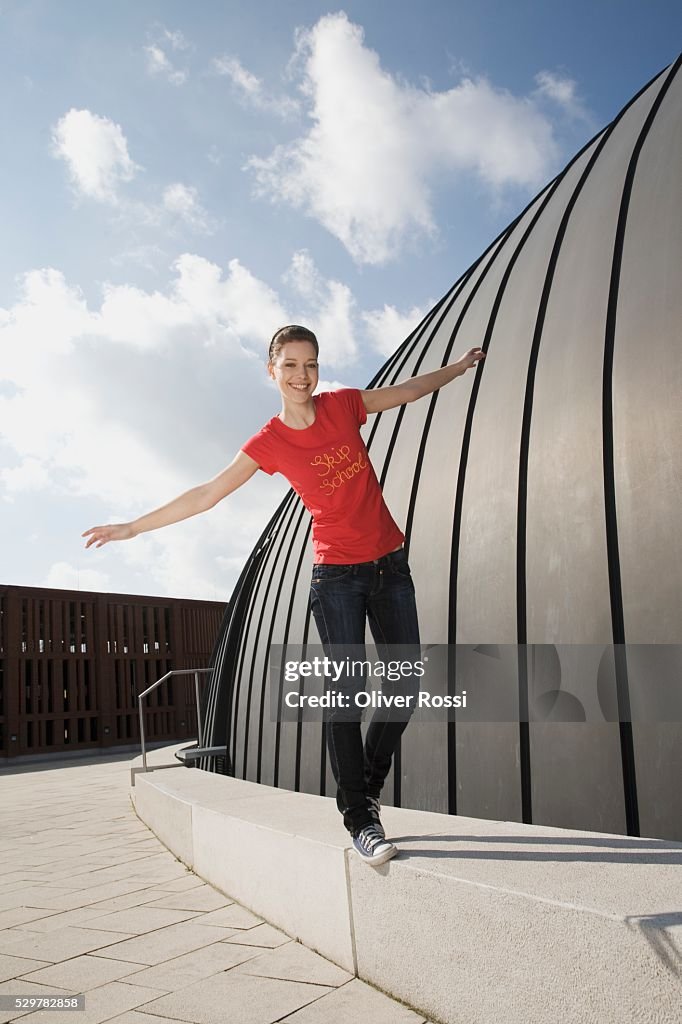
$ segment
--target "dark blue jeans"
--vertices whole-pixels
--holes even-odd
[[[380,658],[386,645],[401,644],[401,657],[420,658],[420,640],[414,587],[405,550],[401,548],[375,561],[348,565],[315,564],[313,568],[310,601],[325,655],[338,661],[343,655],[343,645],[352,645],[355,657],[364,647],[367,620]],[[409,713],[403,708],[391,718],[391,709],[376,710],[367,729],[364,749],[360,721],[363,711],[352,705],[349,709],[330,708],[325,716],[327,740],[331,766],[337,785],[337,806],[343,815],[345,827],[352,833],[372,821],[366,796],[378,796],[390,769],[393,754],[409,719]],[[348,678],[334,683],[334,688],[352,695],[358,690],[358,680]],[[418,680],[400,684],[400,693],[419,692]],[[381,680],[381,691],[391,693],[391,683]]]

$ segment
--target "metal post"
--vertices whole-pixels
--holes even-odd
[[[144,724],[142,702],[142,694],[138,698],[140,729],[140,735],[142,750],[143,768],[146,773],[147,770],[147,764],[144,731]]]
[[[194,674],[195,682],[195,692],[196,698],[197,718],[198,746],[203,748],[203,728],[201,718],[199,686],[199,674],[197,670]]]

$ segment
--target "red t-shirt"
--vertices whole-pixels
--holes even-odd
[[[345,388],[313,396],[317,418],[310,427],[299,429],[290,428],[276,416],[242,446],[242,450],[259,464],[260,468],[270,475],[278,471],[287,479],[313,516],[312,535],[315,563],[344,564],[370,561],[384,555],[401,545],[405,537],[394,521],[384,501],[379,484],[359,429],[366,421],[367,415],[359,390]]]

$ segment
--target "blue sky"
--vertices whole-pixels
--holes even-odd
[[[262,474],[204,516],[126,542],[84,552],[80,533],[92,524],[134,518],[220,471],[246,439],[280,408],[262,362],[268,338],[282,322],[306,322],[320,336],[323,386],[363,386],[427,310],[530,199],[641,86],[677,56],[682,16],[674,3],[350,3],[334,8],[314,2],[187,3],[0,2],[0,94],[4,142],[0,173],[0,213],[5,243],[0,249],[0,498],[3,516],[2,582],[227,600],[245,557],[287,485]]]

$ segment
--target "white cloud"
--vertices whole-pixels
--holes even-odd
[[[374,348],[384,356],[390,356],[415,328],[421,321],[433,304],[424,308],[414,307],[402,315],[394,306],[384,305],[383,309],[370,311],[362,314],[367,333]]]
[[[46,487],[49,481],[49,475],[44,465],[37,458],[27,457],[17,466],[3,469],[0,473],[0,480],[4,486],[6,494],[6,500],[11,500],[15,494],[28,491],[38,491]]]
[[[154,242],[145,244],[140,244],[113,254],[110,258],[111,265],[118,268],[130,265],[158,274],[161,267],[165,268],[169,262],[169,254]]]
[[[175,274],[166,292],[148,292],[130,285],[105,285],[101,307],[93,310],[57,270],[33,271],[25,276],[19,301],[0,317],[0,336],[3,352],[3,376],[15,389],[0,396],[0,435],[36,477],[41,467],[65,493],[98,495],[124,508],[156,496],[162,481],[173,487],[193,461],[187,448],[200,443],[215,455],[224,447],[210,438],[211,416],[224,420],[224,388],[233,372],[255,384],[266,379],[262,365],[272,324],[286,323],[286,314],[272,291],[234,259],[224,277],[218,267],[198,257],[185,254],[175,265]],[[230,398],[238,407],[244,393],[242,388]],[[179,409],[187,415],[179,438]],[[249,345],[263,353],[261,360],[253,356]]]
[[[353,323],[355,311],[355,301],[349,287],[339,281],[323,278],[317,269],[309,253],[304,249],[295,253],[284,280],[303,301],[302,315],[297,322],[310,326],[324,347],[324,363],[336,367],[344,367],[356,361],[358,350]]]
[[[164,27],[162,31],[162,36],[164,40],[168,42],[171,47],[174,51],[182,51],[191,49],[191,44],[180,30],[170,30]]]
[[[152,44],[145,47],[144,51],[147,57],[147,71],[150,76],[163,76],[174,85],[183,85],[188,78],[187,71],[175,68],[162,48],[156,44]]]
[[[139,169],[129,155],[127,141],[120,126],[107,118],[93,113],[86,109],[79,110],[72,108],[58,121],[52,136],[53,154],[66,162],[74,189],[79,194],[110,203],[118,202],[118,191],[121,184],[131,181]]]
[[[91,569],[78,569],[66,562],[60,561],[51,566],[41,586],[47,588],[101,592],[108,592],[110,579],[108,574]]]
[[[347,387],[350,386],[338,380],[325,380],[319,379],[315,394]]]
[[[187,186],[181,183],[173,183],[164,189],[162,200],[163,206],[166,211],[176,216],[194,229],[203,232],[208,232],[214,229],[213,222],[199,201],[197,189],[192,186]]]
[[[201,234],[211,234],[218,225],[201,203],[197,188],[176,181],[164,187],[159,201],[143,201],[124,195],[120,185],[131,182],[140,168],[129,155],[127,141],[120,125],[87,110],[72,109],[59,120],[53,133],[51,154],[66,161],[76,193],[113,206],[119,222],[164,229],[173,234],[178,223]]]
[[[558,105],[572,118],[592,124],[593,118],[579,97],[575,80],[548,70],[542,70],[534,77],[537,85],[536,95],[546,97]]]
[[[261,80],[242,65],[236,57],[225,56],[216,58],[212,62],[212,69],[219,75],[229,78],[239,99],[247,105],[264,112],[272,113],[285,118],[297,114],[301,108],[298,101],[284,94],[276,96],[271,94],[265,89]]]
[[[559,153],[550,122],[531,98],[515,96],[484,79],[464,79],[455,87],[442,93],[404,83],[382,69],[378,55],[364,45],[363,32],[342,13],[323,16],[311,30],[298,35],[300,90],[308,106],[311,126],[305,135],[277,148],[267,157],[252,156],[246,166],[253,171],[257,193],[302,209],[338,238],[359,263],[381,264],[397,254],[406,239],[415,234],[436,234],[431,182],[446,173],[468,172],[476,175],[495,193],[507,185],[535,188],[549,176]]]
[[[147,73],[153,77],[162,77],[175,85],[183,85],[189,76],[188,68],[177,68],[169,57],[167,51],[169,49],[178,54],[193,48],[182,32],[178,30],[170,30],[162,26],[157,26],[157,30],[152,39],[151,43],[144,48],[147,60]]]

